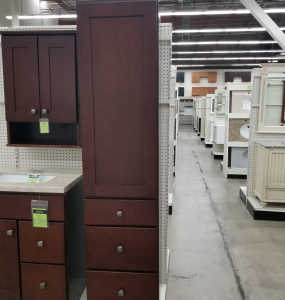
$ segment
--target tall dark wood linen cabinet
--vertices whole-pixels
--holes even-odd
[[[87,274],[87,300],[114,300],[121,297],[127,300],[159,300],[159,283],[158,178],[158,31],[158,0],[94,0],[92,1],[77,1],[79,95],[80,99],[83,158],[83,174],[85,205],[85,223]]]

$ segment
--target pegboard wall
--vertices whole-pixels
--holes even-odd
[[[285,143],[285,134],[269,133],[258,133],[259,106],[261,85],[261,77],[262,69],[253,69],[253,79],[252,100],[252,104],[250,118],[250,132],[248,154],[248,165],[247,188],[247,197],[253,197],[254,179],[254,170],[255,160],[254,162],[255,154],[255,142],[266,142],[281,143]],[[279,70],[284,72],[284,70]]]
[[[7,135],[7,124],[5,119],[4,92],[3,80],[1,44],[1,38],[0,40],[0,155],[0,166],[22,167],[33,168],[82,168],[82,153],[81,149],[70,149],[48,148],[35,148],[7,147],[8,138]],[[25,27],[19,26],[21,27],[10,27],[0,28],[1,31],[12,31],[19,30],[24,31],[35,30],[39,31],[44,30],[72,30],[76,29],[76,26],[45,26],[37,27],[31,26]]]
[[[170,166],[171,163],[170,158],[172,147],[171,149],[170,134],[170,113],[171,109],[170,102],[170,86],[171,64],[172,34],[172,24],[168,24],[164,23],[159,25],[159,101],[159,154],[160,152],[159,161],[159,206],[160,210],[159,219],[160,226],[159,239],[160,253],[159,258],[160,280],[160,284],[166,284],[167,280],[167,240],[168,218],[168,202]]]

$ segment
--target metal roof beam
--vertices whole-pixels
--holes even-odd
[[[285,35],[283,32],[276,24],[268,15],[269,14],[265,13],[263,9],[258,5],[256,1],[252,0],[240,0],[240,1],[251,13],[260,24],[264,27],[274,40],[278,43],[281,48],[285,50]]]

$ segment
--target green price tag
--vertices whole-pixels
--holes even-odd
[[[33,227],[48,228],[48,212],[46,208],[32,208],[33,226]]]
[[[41,119],[39,120],[40,124],[40,133],[43,134],[48,134],[49,132],[49,119]]]
[[[28,183],[39,183],[41,176],[40,174],[29,174]]]
[[[248,86],[248,90],[252,90],[252,86]]]

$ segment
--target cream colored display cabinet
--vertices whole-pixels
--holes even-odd
[[[264,208],[269,203],[285,203],[285,145],[281,144],[265,143],[256,143],[255,156],[254,186],[254,196],[258,198],[261,202],[261,203]]]

